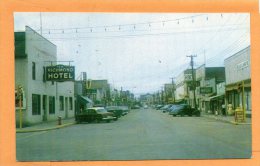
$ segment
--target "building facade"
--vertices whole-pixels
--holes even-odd
[[[175,98],[175,102],[177,103],[182,102],[186,102],[186,103],[190,101],[189,95],[190,87],[190,86],[192,82],[192,70],[190,69],[188,69],[184,71],[176,77],[176,81]]]
[[[206,67],[204,64],[196,69],[196,80],[197,84],[196,91],[196,103],[199,109],[204,112],[208,113],[210,112],[214,113],[216,111],[221,110],[221,107],[224,102],[224,96],[222,95],[217,95],[217,84],[224,82],[225,82],[225,68],[223,67]]]
[[[244,106],[247,116],[251,116],[252,105],[251,104],[251,71],[250,50],[250,46],[249,46],[244,49],[240,51],[232,56],[226,59],[225,60],[224,62],[226,70],[225,75],[226,73],[226,99],[228,106],[229,114],[233,114],[235,109],[238,107],[242,108]]]
[[[44,75],[45,71],[45,67],[51,65],[56,65],[57,57],[57,49],[55,45],[43,37],[31,28],[27,26],[24,32],[15,32],[15,82],[16,90],[20,85],[23,89],[23,96],[24,101],[22,115],[22,119],[20,115],[16,98],[16,121],[18,124],[21,118],[24,125],[29,125],[34,123],[38,123],[43,121],[56,120],[59,115],[64,118],[73,117],[74,115],[74,82],[61,82],[59,83],[55,82],[45,81]]]

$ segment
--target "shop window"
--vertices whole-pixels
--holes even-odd
[[[55,97],[53,96],[49,96],[49,114],[55,114]]]
[[[36,80],[36,63],[34,62],[32,62],[32,80]]]
[[[64,109],[64,96],[59,96],[59,98],[60,110],[63,111]]]
[[[41,113],[41,96],[37,94],[32,94],[32,115],[40,115]]]

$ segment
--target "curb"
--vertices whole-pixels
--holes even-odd
[[[229,123],[235,125],[251,125],[251,123],[242,123],[228,120],[226,120],[219,118],[215,117],[203,116],[203,117],[211,119],[215,119],[215,120],[224,122]]]
[[[42,129],[38,129],[24,130],[18,130],[20,129],[16,130],[16,133],[20,133],[35,132],[46,131],[58,129],[70,126],[76,124],[76,122],[72,122],[74,123],[70,123],[54,127],[46,128]]]

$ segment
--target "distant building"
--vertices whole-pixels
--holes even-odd
[[[148,93],[147,94],[143,94],[139,96],[141,97],[139,99],[142,105],[152,105],[154,100],[154,98],[152,94]]]
[[[51,65],[56,65],[57,57],[57,49],[55,45],[43,37],[31,28],[27,26],[25,32],[15,32],[15,82],[16,90],[20,85],[23,89],[23,108],[22,117],[23,125],[29,125],[34,123],[38,123],[43,121],[56,120],[59,115],[63,118],[74,117],[74,82],[55,82],[45,81],[44,76],[44,67]],[[19,109],[18,98],[16,98],[16,122],[19,123],[20,119]]]
[[[197,84],[196,93],[196,103],[198,107],[201,111],[210,112],[208,111],[212,112],[221,110],[221,107],[224,102],[224,94],[220,95],[217,95],[217,85],[220,83],[225,82],[225,68],[223,67],[206,67],[204,64],[196,69],[196,80]]]
[[[176,84],[175,97],[175,101],[176,103],[180,102],[184,102],[186,103],[190,100],[189,97],[190,86],[192,82],[192,71],[191,69],[187,69],[184,71],[176,77]]]
[[[174,103],[175,99],[175,91],[174,93],[175,89],[175,84],[169,83],[171,84],[164,84],[165,101],[167,103]]]
[[[96,104],[105,105],[111,100],[110,95],[110,85],[109,85],[107,80],[87,80],[87,96]]]
[[[242,108],[243,104],[242,104],[244,100],[245,104],[244,104],[247,116],[251,116],[252,105],[251,104],[251,71],[250,50],[250,46],[249,46],[244,49],[238,52],[224,61],[226,70],[226,100],[228,105],[231,106],[233,111],[238,107]],[[244,97],[243,94],[243,84],[244,86]]]

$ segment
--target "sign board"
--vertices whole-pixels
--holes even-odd
[[[87,93],[90,94],[97,93],[97,89],[87,89]]]
[[[59,82],[68,81],[74,81],[75,79],[75,67],[73,66],[59,65],[55,65],[57,66],[47,66],[45,70],[45,77],[46,81],[55,81]]]
[[[184,80],[187,81],[192,81],[192,74],[184,74]]]
[[[212,87],[200,87],[200,94],[208,94],[213,92]]]
[[[242,123],[240,122],[244,122],[244,112],[241,110],[238,111],[237,109],[235,112],[235,122]]]

